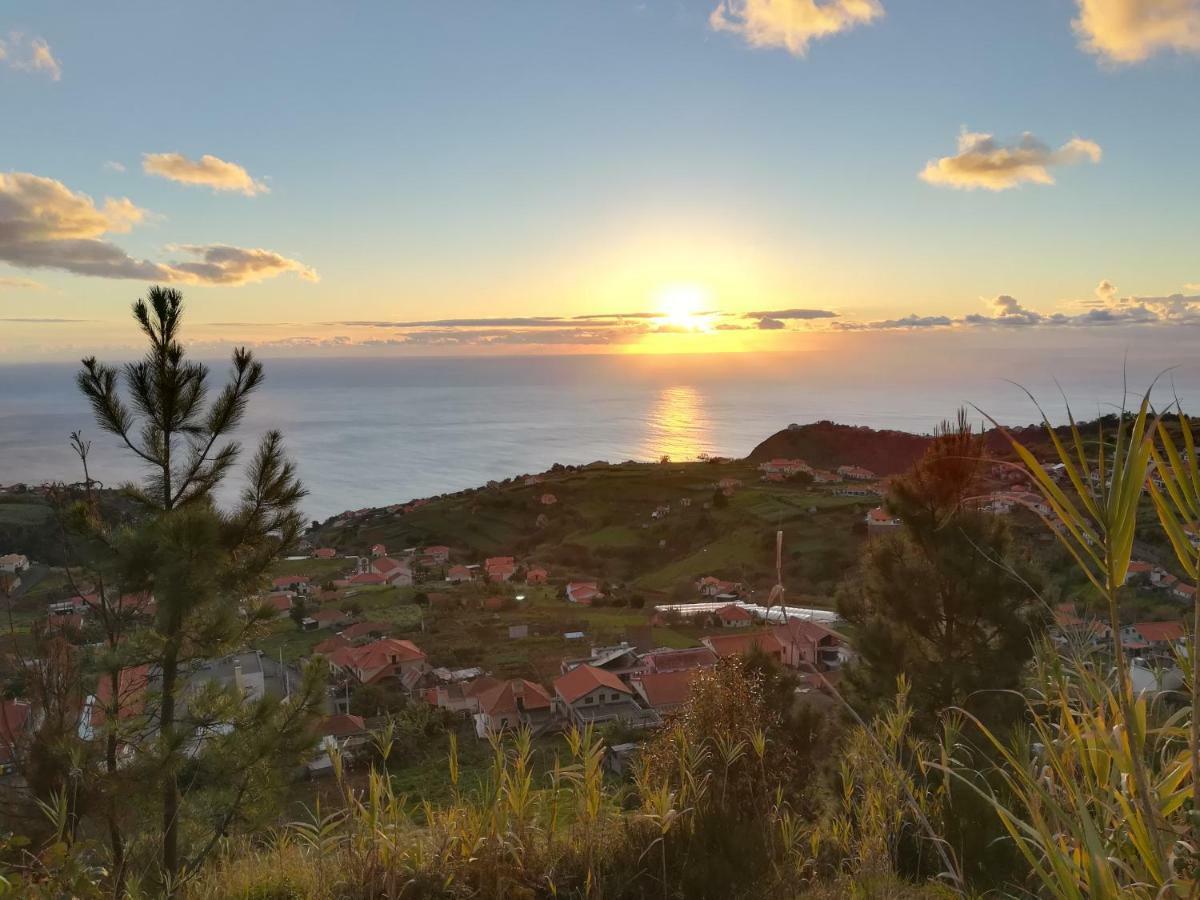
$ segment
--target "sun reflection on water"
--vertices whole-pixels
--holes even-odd
[[[676,461],[693,460],[708,449],[711,438],[710,423],[704,408],[704,398],[700,391],[688,384],[664,388],[660,393],[647,419],[647,431],[644,443],[644,456],[655,459],[665,455]]]

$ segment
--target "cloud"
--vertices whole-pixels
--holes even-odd
[[[86,194],[72,191],[62,182],[28,173],[0,172],[0,260],[24,269],[56,269],[86,276],[199,284],[238,285],[292,272],[308,280],[318,280],[314,269],[269,250],[240,248],[223,245],[186,245],[175,248],[196,259],[166,264],[133,258],[104,236],[126,233],[146,218],[147,212],[126,198],[106,198],[101,206]]]
[[[955,324],[955,320],[949,317],[940,315],[934,316],[922,316],[914,313],[902,318],[878,321],[860,322],[840,322],[832,323],[833,329],[851,331],[870,330],[920,330],[934,328],[948,327]]]
[[[791,320],[806,320],[838,317],[838,313],[827,310],[819,309],[794,308],[788,309],[757,311],[746,312],[744,318],[767,318]]]
[[[1047,319],[1040,313],[1026,308],[1011,295],[1000,295],[990,301],[994,314],[990,316],[975,314],[965,316],[963,321],[968,324],[987,324],[1016,327],[1040,324]]]
[[[884,14],[883,6],[876,0],[721,0],[709,16],[709,23],[712,30],[729,32],[739,35],[750,45],[757,48],[783,48],[795,56],[804,56],[811,41],[836,34],[862,24],[867,24]]]
[[[0,322],[19,324],[72,324],[93,322],[96,320],[64,318],[14,318],[0,318]]]
[[[46,286],[30,279],[10,277],[0,277],[0,290],[5,288],[12,289],[44,290]]]
[[[959,136],[957,154],[928,162],[918,176],[927,183],[966,190],[981,188],[993,191],[1009,189],[1026,182],[1048,185],[1055,184],[1049,169],[1053,166],[1073,165],[1086,161],[1098,164],[1102,152],[1100,146],[1089,140],[1074,138],[1054,150],[1027,132],[1015,144],[1008,146],[998,143],[991,134],[964,131]]]
[[[208,186],[217,191],[235,191],[251,196],[268,192],[269,188],[263,183],[252,178],[244,167],[207,154],[195,161],[178,153],[148,153],[143,155],[143,170],[148,174],[165,178],[179,183]]]
[[[1195,291],[1200,292],[1200,283],[1186,283],[1183,287],[1185,291]]]
[[[213,244],[209,245],[182,245],[172,248],[195,257],[196,261],[172,262],[170,267],[176,281],[213,285],[239,285],[257,282],[293,271],[302,279],[315,282],[320,280],[317,271],[296,260],[288,258],[270,250],[241,248],[227,245]]]
[[[1072,24],[1084,48],[1113,62],[1127,64],[1143,61],[1161,50],[1196,53],[1200,51],[1200,0],[1076,0],[1080,13]]]
[[[102,168],[106,171],[116,173],[122,173],[126,172],[126,166],[122,163],[118,161],[114,161],[110,160],[103,163]]]
[[[761,330],[777,330],[786,328],[786,323],[778,319],[765,317],[758,320],[756,327]]]
[[[46,73],[53,81],[60,81],[62,73],[61,66],[53,54],[47,42],[39,37],[30,38],[19,32],[11,32],[6,39],[0,39],[0,61],[7,65],[10,69],[34,73]]]

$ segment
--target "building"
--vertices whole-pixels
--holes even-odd
[[[860,466],[852,465],[838,466],[837,473],[845,479],[855,481],[873,481],[879,477],[873,472]]]
[[[735,604],[730,604],[717,609],[713,614],[724,628],[746,628],[753,624],[754,618],[751,613],[742,607]]]
[[[784,652],[783,646],[775,635],[770,632],[758,632],[749,634],[726,634],[701,637],[701,642],[717,656],[723,658],[745,655],[754,651],[758,651],[782,663]]]
[[[523,679],[512,679],[494,685],[477,696],[476,732],[481,737],[508,729],[527,728],[535,735],[543,732],[556,723],[554,701],[549,692],[539,684]]]
[[[644,727],[661,722],[657,714],[638,705],[633,698],[633,690],[614,674],[603,669],[583,664],[554,680],[554,692],[562,715],[572,724],[580,728],[615,721],[634,727]]]
[[[443,565],[449,562],[450,548],[442,545],[431,545],[423,548],[422,555],[428,558],[437,564]]]
[[[494,557],[485,559],[484,567],[488,580],[494,582],[508,582],[516,571],[516,565],[513,557]]]
[[[706,576],[699,579],[696,583],[697,590],[702,595],[708,597],[736,597],[742,593],[744,587],[741,583],[722,580],[712,576]]]
[[[525,579],[527,584],[545,584],[548,579],[548,573],[544,568],[538,567],[532,567],[527,570]]]
[[[623,678],[631,674],[639,672],[643,669],[641,658],[635,647],[627,641],[613,646],[592,646],[590,654],[586,657],[562,660],[560,664],[563,675],[580,665],[589,665],[595,668],[602,669]]]
[[[349,646],[334,651],[326,657],[332,676],[349,679],[361,684],[377,684],[392,680],[398,681],[407,689],[414,687],[426,670],[426,655],[413,642],[392,638],[386,638],[361,646]]]
[[[342,648],[351,646],[351,642],[339,634],[335,634],[319,642],[313,646],[311,651],[312,655],[328,656]]]
[[[381,543],[377,543],[371,547],[370,553],[373,558],[382,558],[387,557],[387,553],[386,546]]]
[[[1145,647],[1165,650],[1183,641],[1187,632],[1181,621],[1163,621],[1137,623],[1123,627],[1120,632],[1122,645],[1128,647]]]
[[[448,568],[445,581],[452,583],[463,583],[472,581],[472,575],[471,571],[467,566],[461,565],[456,565]]]
[[[272,584],[273,591],[292,591],[296,593],[307,593],[310,588],[311,577],[304,575],[283,575],[273,579]]]
[[[662,715],[673,711],[686,702],[691,693],[692,687],[702,670],[697,668],[661,673],[646,673],[634,679],[632,685],[647,707]]]
[[[566,587],[565,591],[567,599],[571,602],[583,605],[590,605],[596,600],[604,596],[595,582],[571,582]]]
[[[792,668],[815,668],[823,671],[838,667],[843,661],[845,650],[845,641],[839,634],[816,622],[793,617],[772,631],[783,648],[782,663]]]
[[[0,556],[0,572],[12,574],[20,574],[26,571],[30,567],[30,563],[27,557],[21,554],[12,553]]]
[[[393,629],[393,624],[389,622],[373,621],[365,621],[352,624],[340,632],[340,636],[349,642],[356,643],[378,639],[389,635]]]
[[[759,470],[765,475],[778,475],[786,478],[801,473],[812,474],[813,470],[803,459],[773,459],[759,464]]]
[[[902,520],[890,514],[882,507],[876,507],[866,514],[865,521],[867,526],[868,536],[873,537],[895,531],[902,527]]]
[[[314,549],[313,557],[319,559],[329,559],[336,558],[337,554],[336,548],[326,547]]]
[[[541,495],[540,500],[541,505],[546,506],[555,505],[558,501],[556,496],[552,493],[545,493]]]
[[[694,669],[715,667],[718,661],[716,654],[708,647],[702,646],[693,648],[673,649],[660,649],[644,654],[640,660],[643,670],[650,673],[669,673]]]
[[[385,583],[396,586],[411,586],[413,582],[411,570],[406,563],[386,557],[380,557],[372,560],[369,573],[381,576]]]

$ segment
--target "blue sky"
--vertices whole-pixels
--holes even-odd
[[[134,258],[172,266],[194,262],[210,247],[263,248],[281,261],[259,280],[215,284],[180,267],[169,270],[191,300],[197,338],[214,343],[240,339],[312,353],[359,346],[372,353],[610,347],[564,327],[552,344],[494,338],[443,324],[462,339],[407,340],[413,329],[342,324],[489,317],[567,316],[659,310],[674,286],[687,285],[695,304],[680,337],[628,322],[606,335],[653,350],[777,348],[811,339],[814,328],[902,329],[898,322],[992,316],[994,297],[1010,296],[1044,328],[1055,311],[1075,320],[1102,280],[1116,286],[1103,302],[1122,313],[1149,309],[1156,323],[1190,320],[1200,281],[1200,4],[1184,1],[1167,36],[1100,35],[1113,52],[1088,50],[1074,0],[1013,0],[1003,3],[880,0],[870,19],[809,42],[802,56],[780,46],[756,46],[747,25],[755,14],[803,16],[813,0],[723,0],[734,30],[717,30],[709,19],[719,2],[358,3],[248,2],[79,4],[40,1],[7,3],[0,15],[6,58],[0,60],[0,172],[29,173],[93,199],[126,198],[145,214],[127,228],[102,235]],[[133,338],[125,313],[146,279],[105,278],[42,265],[0,247],[0,318],[86,318],[88,323],[10,323],[0,349],[11,358],[69,355],[90,338],[117,348]],[[930,160],[955,157],[961,130],[989,134],[1003,148],[1031,132],[1050,153],[1077,138],[1096,146],[1099,158],[1047,164],[1055,183],[966,190],[917,177]],[[146,174],[142,157],[159,152],[234,163],[270,190],[251,196]],[[694,313],[813,309],[838,313],[742,336]],[[1133,22],[1159,5],[1148,0],[1079,0],[1107,22]],[[21,64],[35,39],[44,41],[59,70]]]

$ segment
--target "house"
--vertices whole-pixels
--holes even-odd
[[[1120,634],[1123,646],[1143,646],[1156,649],[1167,649],[1185,639],[1186,629],[1181,621],[1164,621],[1162,622],[1142,622],[1122,627]]]
[[[716,610],[714,614],[722,626],[728,628],[743,628],[748,627],[753,623],[754,619],[751,613],[742,607],[735,604],[729,604]]]
[[[836,470],[839,475],[848,480],[861,481],[869,481],[876,480],[878,476],[873,472],[860,466],[852,465],[842,465]]]
[[[481,737],[513,728],[528,728],[534,735],[543,732],[555,722],[554,700],[546,689],[540,685],[524,679],[512,679],[493,686],[477,696],[476,732]]]
[[[336,558],[337,552],[335,548],[327,547],[320,548],[317,548],[313,553],[314,558],[323,559],[329,559]]]
[[[385,583],[398,586],[411,586],[413,582],[411,571],[406,563],[386,557],[380,557],[372,560],[369,572],[383,577]]]
[[[613,646],[593,646],[588,657],[562,660],[560,664],[561,672],[565,674],[578,666],[587,665],[613,673],[621,677],[641,671],[643,667],[637,649],[627,641]]]
[[[426,666],[426,655],[413,642],[392,638],[385,638],[365,645],[344,647],[334,651],[326,658],[331,672],[335,676],[349,678],[361,684],[376,684],[395,679],[400,681],[403,686],[411,689],[424,673]]]
[[[339,634],[335,634],[315,644],[310,652],[314,655],[329,656],[335,651],[345,647],[351,646],[351,642],[347,639]]]
[[[449,560],[450,548],[446,546],[438,545],[424,547],[422,555],[432,560],[437,564],[446,564]]]
[[[757,632],[750,634],[727,634],[702,637],[701,642],[717,656],[723,658],[742,656],[757,650],[782,663],[784,648],[776,636],[770,632]]]
[[[94,740],[114,713],[118,721],[122,721],[141,715],[145,710],[151,674],[149,665],[122,668],[117,674],[115,696],[113,690],[113,678],[105,672],[98,678],[96,693],[87,697],[82,710],[78,728],[79,738],[86,741]]]
[[[448,568],[445,581],[452,583],[459,583],[470,582],[472,579],[472,572],[467,566],[461,565],[458,565]]]
[[[831,471],[820,469],[813,469],[811,473],[815,484],[827,484],[840,482],[842,480],[841,476]]]
[[[571,602],[583,605],[590,605],[596,600],[604,596],[595,582],[571,582],[566,587],[565,591],[567,599]]]
[[[867,526],[868,536],[876,536],[897,530],[902,527],[901,519],[890,514],[882,507],[876,507],[868,512],[864,518]]]
[[[10,774],[14,771],[24,749],[25,743],[33,727],[32,706],[28,701],[17,699],[2,699],[0,703],[0,777]]]
[[[372,572],[356,574],[347,581],[351,585],[362,586],[381,585],[386,584],[386,578],[382,575]]]
[[[370,554],[375,559],[387,557],[387,551],[385,545],[378,543],[371,547]]]
[[[545,493],[541,495],[539,503],[544,506],[550,506],[557,503],[557,497],[552,493]]]
[[[27,557],[21,554],[12,553],[0,556],[0,572],[12,574],[19,574],[24,572],[30,567],[30,563]]]
[[[390,634],[393,628],[393,624],[389,622],[371,621],[365,621],[350,625],[340,632],[340,636],[352,643],[357,643],[367,640],[372,640],[384,637]]]
[[[587,664],[578,666],[555,680],[554,685],[556,699],[565,718],[578,727],[615,721],[634,727],[642,727],[660,723],[657,713],[642,708],[634,701],[632,689],[611,672]]]
[[[1194,599],[1196,589],[1194,585],[1188,584],[1176,580],[1170,589],[1172,595],[1177,599],[1190,602]]]
[[[311,577],[304,575],[283,575],[273,579],[271,588],[275,591],[293,591],[299,593],[307,593],[310,588]]]
[[[712,668],[718,663],[718,657],[709,647],[702,647],[675,649],[659,649],[643,655],[641,662],[645,671],[652,673],[668,673],[700,668]]]
[[[517,568],[513,557],[494,557],[485,559],[484,567],[488,580],[495,582],[506,582],[511,579]]]
[[[368,730],[362,716],[345,713],[339,713],[325,718],[317,729],[321,735],[333,738],[341,743],[360,736],[365,740],[368,734]]]
[[[791,616],[787,622],[773,629],[773,633],[783,648],[782,664],[792,668],[813,668],[825,670],[837,667],[842,661],[845,642],[841,635],[816,622]]]
[[[1124,583],[1128,585],[1131,581],[1138,580],[1150,580],[1155,567],[1149,562],[1138,560],[1131,560],[1128,566]]]
[[[439,683],[423,692],[423,697],[430,705],[453,712],[463,713],[473,715],[478,711],[478,699],[480,695],[501,684],[498,680],[484,674],[469,681],[451,681],[447,683]]]
[[[324,608],[313,613],[310,617],[318,623],[318,627],[338,627],[349,623],[352,619],[351,615],[343,611],[332,608]]]
[[[662,715],[675,710],[685,702],[690,695],[692,687],[702,670],[695,668],[663,673],[646,673],[634,679],[632,685],[646,706]]]
[[[741,594],[743,587],[742,583],[726,581],[710,576],[705,576],[697,581],[696,586],[700,594],[709,597],[736,596]]]
[[[288,617],[293,607],[293,594],[287,591],[269,593],[264,601],[265,605],[271,607],[279,618]]]
[[[801,473],[812,473],[812,468],[802,459],[773,459],[759,464],[759,469],[764,475],[777,475],[788,477]]]
[[[542,483],[543,479],[540,475],[530,475],[525,477],[524,482],[524,486],[533,486]]]
[[[732,477],[724,477],[717,482],[718,488],[727,496],[731,496],[738,488],[742,486],[742,480]]]
[[[538,567],[532,567],[527,570],[525,579],[527,584],[546,584],[548,577],[548,573],[544,568]]]

